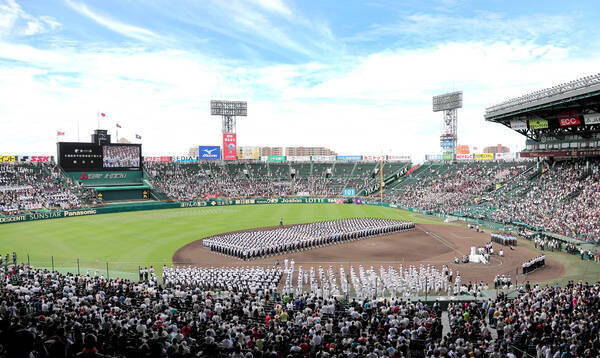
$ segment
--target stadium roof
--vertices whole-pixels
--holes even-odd
[[[484,116],[487,121],[498,122],[503,119],[508,119],[523,113],[535,110],[547,108],[560,104],[577,101],[591,97],[600,96],[600,73],[595,75],[589,76],[548,88],[517,97],[487,108]]]

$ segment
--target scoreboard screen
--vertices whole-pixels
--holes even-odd
[[[93,143],[59,142],[57,155],[60,166],[66,171],[104,171],[117,170],[121,171],[126,170],[141,170],[142,159],[141,144],[114,144],[100,145]]]

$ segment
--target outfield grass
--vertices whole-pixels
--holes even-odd
[[[80,263],[81,272],[98,269],[105,274],[107,261],[111,277],[135,277],[138,265],[160,267],[171,264],[172,255],[182,246],[200,238],[220,233],[251,228],[278,225],[281,217],[285,224],[293,224],[352,217],[374,217],[413,221],[419,223],[440,223],[438,219],[395,209],[374,206],[317,204],[277,204],[273,205],[232,206],[209,208],[193,208],[117,213],[0,225],[0,253],[16,251],[20,261],[27,261],[27,254],[33,266],[50,268],[54,257],[54,267],[61,271],[77,272],[77,258]]]

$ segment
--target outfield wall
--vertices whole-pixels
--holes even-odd
[[[129,204],[118,204],[107,206],[85,208],[87,209],[66,210],[40,211],[18,215],[0,216],[0,224],[63,218],[69,217],[86,216],[110,213],[149,210],[180,208],[207,207],[238,205],[282,204],[295,203],[306,203],[310,204],[329,203],[346,203],[351,199],[341,198],[296,197],[292,198],[283,197],[285,198],[259,198],[237,199],[221,199],[203,200],[183,202],[149,202]]]

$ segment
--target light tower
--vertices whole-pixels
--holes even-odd
[[[462,91],[456,91],[458,92],[447,93],[442,95],[434,96],[432,101],[433,103],[433,111],[436,112],[443,111],[443,130],[440,139],[440,146],[442,153],[442,160],[449,161],[455,160],[456,156],[457,142],[457,109],[462,107]]]
[[[241,101],[211,100],[211,115],[221,116],[222,120],[223,148],[223,160],[233,160],[237,159],[236,126],[236,117],[240,116],[247,117],[247,101]]]

